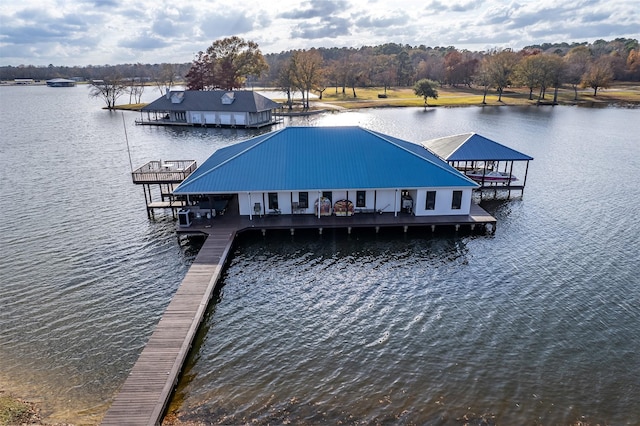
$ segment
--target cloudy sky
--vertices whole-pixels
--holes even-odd
[[[519,49],[527,45],[548,42],[610,40],[619,37],[640,39],[640,0],[634,0],[397,0],[154,0],[0,0],[0,65],[95,65],[133,63],[191,62],[198,51],[206,49],[215,40],[234,35],[257,42],[263,54],[315,47],[357,47],[391,42],[419,46],[450,46],[477,51],[508,47]]]

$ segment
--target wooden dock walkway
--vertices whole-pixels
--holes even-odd
[[[155,425],[160,423],[192,343],[222,271],[223,267],[237,231],[233,224],[225,225],[217,225],[207,230],[209,235],[171,301],[130,373],[102,421],[102,425]]]

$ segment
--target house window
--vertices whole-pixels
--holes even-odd
[[[425,209],[428,210],[435,210],[436,192],[437,191],[427,191],[426,194],[426,202]]]
[[[300,192],[298,196],[298,204],[299,208],[304,208],[304,209],[308,208],[308,192]]]
[[[455,210],[460,209],[461,209],[462,195],[462,191],[453,191],[452,205],[451,208]]]
[[[330,191],[326,191],[322,193],[322,197],[326,198],[330,201],[332,201],[332,192]]]
[[[356,207],[366,207],[366,191],[357,191],[356,198]]]
[[[277,193],[268,193],[268,205],[269,209],[273,210],[278,209],[278,197]]]

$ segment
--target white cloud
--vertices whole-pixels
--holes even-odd
[[[388,43],[434,46],[454,46],[461,49],[482,50],[492,47],[509,47],[518,49],[530,44],[553,42],[593,41],[598,38],[609,39],[620,37],[637,38],[640,19],[636,0],[549,0],[504,2],[499,0],[399,0],[392,2],[384,0],[316,0],[310,1],[280,0],[274,3],[261,0],[247,0],[240,2],[233,0],[194,0],[187,2],[160,0],[141,0],[134,2],[119,0],[23,0],[19,2],[0,2],[0,65],[39,64],[73,65],[131,63],[190,62],[198,51],[206,49],[214,40],[233,35],[257,42],[264,53],[315,47],[356,47]]]

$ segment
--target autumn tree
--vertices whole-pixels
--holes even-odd
[[[211,85],[215,82],[213,82],[213,78],[211,62],[209,56],[204,52],[200,50],[194,60],[191,67],[185,77],[188,90],[211,90],[216,87]]]
[[[438,93],[437,89],[438,83],[432,80],[426,79],[422,79],[415,83],[413,90],[416,96],[420,96],[424,98],[424,104],[425,110],[428,105],[428,101],[427,101],[429,97],[436,99],[438,98]]]
[[[475,72],[479,62],[468,52],[459,52],[456,50],[451,50],[444,56],[445,81],[446,83],[455,87],[459,84],[470,85],[472,77]]]
[[[626,65],[629,75],[632,80],[640,80],[640,50],[636,49],[632,49],[629,53],[627,58]]]
[[[304,107],[309,109],[309,97],[310,91],[319,87],[322,79],[323,69],[322,71],[323,58],[319,51],[315,49],[299,51],[294,52],[291,58],[291,74],[294,85],[302,92],[303,96]]]
[[[591,64],[583,78],[582,83],[582,87],[589,87],[594,89],[593,97],[597,96],[597,90],[600,88],[608,88],[613,78],[613,72],[611,68],[610,62],[608,57],[605,56],[600,58]]]
[[[190,90],[210,90],[216,88],[221,88],[225,90],[231,90],[242,87],[248,76],[258,77],[268,69],[268,65],[257,44],[252,41],[247,41],[236,36],[215,41],[205,52],[199,52],[187,76],[187,84]]]
[[[510,84],[513,77],[514,68],[518,62],[518,55],[510,50],[503,50],[491,54],[487,58],[487,70],[491,79],[492,83],[498,91],[499,95],[498,102],[502,101],[501,97],[505,88]]]
[[[520,60],[520,62],[515,66],[514,73],[515,77],[518,82],[529,89],[529,100],[533,100],[533,91],[540,83],[540,55],[537,53],[529,55]]]

